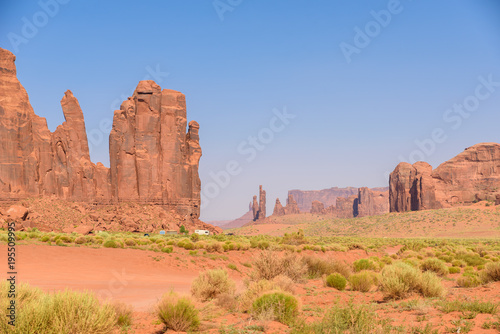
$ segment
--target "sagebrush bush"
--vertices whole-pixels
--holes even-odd
[[[191,291],[193,296],[203,301],[216,298],[220,294],[225,293],[234,294],[235,289],[235,285],[234,281],[230,279],[226,270],[220,269],[215,269],[202,272],[193,282],[191,287]]]
[[[185,331],[198,329],[200,322],[198,312],[193,303],[186,297],[178,297],[175,293],[171,292],[171,293],[164,295],[162,299],[158,304],[156,310],[157,315],[161,322],[165,325],[167,329],[171,329],[175,331]]]
[[[486,282],[496,281],[500,281],[500,262],[491,262],[487,263],[482,273],[483,280]]]
[[[385,267],[382,271],[380,277],[380,288],[387,298],[398,299],[407,297],[410,293],[419,293],[426,297],[441,297],[444,293],[444,289],[440,278],[433,272],[426,272],[422,274],[419,270],[405,263],[400,262]]]
[[[84,236],[80,236],[76,238],[74,242],[76,243],[74,244],[84,244],[86,242],[86,238]]]
[[[327,287],[332,287],[340,291],[342,291],[345,289],[347,282],[346,278],[340,274],[336,273],[334,273],[327,276],[325,282]]]
[[[348,280],[350,285],[351,290],[363,292],[369,292],[372,287],[378,283],[377,276],[376,278],[376,273],[369,271],[364,270],[351,275]]]
[[[457,280],[457,285],[460,287],[469,288],[476,287],[482,284],[482,282],[480,278],[476,273],[464,272],[461,277],[460,276]]]
[[[293,282],[288,276],[279,275],[274,278],[271,281],[267,280],[262,280],[254,282],[249,282],[247,289],[240,295],[238,299],[240,311],[245,312],[249,311],[253,303],[258,297],[267,292],[272,291],[282,291],[287,292],[293,294],[295,287]]]
[[[161,251],[165,253],[172,253],[173,251],[173,247],[171,246],[167,246],[161,249]]]
[[[458,267],[452,267],[448,268],[450,274],[454,274],[462,272],[460,271],[462,270]]]
[[[441,297],[445,294],[445,290],[440,279],[434,272],[428,271],[422,274],[419,282],[418,291],[422,296],[427,297]]]
[[[353,263],[354,271],[357,272],[364,270],[377,270],[378,266],[377,265],[373,260],[369,259],[360,259],[358,260],[357,260]]]
[[[449,273],[447,265],[442,261],[436,258],[426,258],[420,265],[420,269],[423,271],[431,271],[439,275],[440,276],[445,276]]]
[[[136,241],[133,239],[130,238],[125,240],[125,245],[130,246],[136,246]]]
[[[254,280],[258,280],[265,279],[270,280],[277,276],[282,275],[287,276],[296,282],[302,281],[307,271],[307,265],[296,254],[288,252],[282,255],[278,252],[268,250],[264,250],[258,254],[254,261],[253,265],[254,271],[252,275]]]
[[[317,278],[334,273],[338,273],[347,278],[351,273],[351,269],[346,263],[335,260],[326,260],[316,256],[304,256],[302,259],[307,267],[307,274],[309,278]]]
[[[119,248],[119,244],[114,240],[106,240],[108,241],[104,242],[103,247],[108,248]]]
[[[328,275],[334,272],[334,268],[332,263],[319,257],[313,256],[304,256],[302,259],[305,264],[306,264],[307,268],[307,274],[309,278],[316,278],[320,277],[324,275]]]
[[[257,316],[264,313],[272,312],[275,320],[287,325],[290,325],[294,323],[299,313],[299,304],[297,298],[290,294],[283,292],[270,292],[262,295],[255,300],[252,306],[252,313]]]

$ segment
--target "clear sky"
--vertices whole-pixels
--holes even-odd
[[[26,2],[7,0],[0,3],[0,46],[17,54],[18,77],[26,89],[36,113],[46,118],[52,131],[64,120],[59,102],[68,88],[78,98],[84,113],[93,162],[100,161],[109,166],[108,139],[113,112],[133,91],[140,80],[153,79],[164,88],[175,89],[186,94],[189,120],[199,121],[203,156],[199,164],[204,200],[202,220],[234,219],[245,212],[260,183],[267,191],[267,210],[271,213],[277,196],[284,202],[288,189],[309,190],[350,186],[387,186],[387,174],[402,160],[426,160],[434,167],[478,142],[500,142],[500,3],[494,0],[420,0],[382,1],[216,0],[108,1],[46,0]],[[218,186],[213,175],[219,175]]]

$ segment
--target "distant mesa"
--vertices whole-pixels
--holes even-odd
[[[294,198],[294,194],[301,198],[302,207],[306,207],[310,207],[309,212],[313,214],[329,215],[340,218],[349,218],[383,214],[389,212],[388,192],[388,188],[375,188],[371,189],[364,187],[362,188],[336,188],[314,191],[291,190],[288,194],[287,203],[286,207],[282,207],[281,203],[278,198],[272,215],[279,216],[303,213],[299,208],[300,206]],[[327,206],[323,201],[334,204]],[[355,194],[345,197],[352,193],[356,189]]]
[[[466,205],[485,200],[500,204],[500,144],[494,143],[480,143],[468,148],[457,156],[443,163],[435,169],[426,162],[417,162],[413,165],[401,162],[390,175],[389,189],[390,212],[399,212],[446,208],[461,205]]]
[[[52,197],[70,201],[103,204],[129,202],[161,205],[165,209],[188,219],[198,220],[200,213],[200,179],[198,173],[199,160],[202,154],[198,136],[199,125],[194,120],[187,124],[185,95],[173,90],[163,89],[151,80],[139,82],[135,91],[114,113],[113,124],[109,140],[110,169],[99,163],[95,164],[90,160],[89,149],[83,113],[77,100],[70,90],[66,91],[61,101],[65,122],[52,132],[48,129],[46,119],[36,115],[30,104],[27,92],[17,79],[14,54],[0,47],[0,171],[0,199],[11,200],[33,197]]]

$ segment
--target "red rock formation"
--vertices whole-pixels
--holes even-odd
[[[324,204],[321,202],[316,200],[312,202],[312,206],[310,212],[310,213],[315,214],[325,214],[326,212]]]
[[[353,215],[355,217],[360,217],[378,215],[390,212],[389,211],[389,191],[378,191],[370,189],[366,187],[363,187],[358,189],[358,196],[355,200]]]
[[[431,166],[424,162],[418,162],[412,165],[405,163],[400,163],[390,175],[390,212],[398,212],[417,210],[434,209],[452,206],[458,204],[468,204],[480,200],[489,200],[494,201],[500,192],[500,144],[492,143],[481,143],[468,148],[463,152],[433,170]]]
[[[281,216],[285,215],[285,210],[280,201],[278,197],[276,200],[275,206],[273,211],[273,215],[276,216]]]
[[[258,220],[266,218],[266,192],[262,189],[262,185],[260,185],[259,188],[259,202],[257,202],[257,196],[254,196],[253,199],[252,212],[253,210],[253,221]]]
[[[122,104],[120,110],[115,111],[112,130],[110,136],[110,174],[113,199],[117,201],[135,201],[156,203],[193,218],[198,218],[200,213],[200,190],[201,184],[198,174],[198,165],[201,154],[198,131],[200,126],[195,121],[189,122],[189,131],[185,132],[187,123],[185,97],[182,93],[166,89],[162,91],[160,86],[152,81],[140,81],[132,97]]]
[[[64,199],[80,201],[95,201],[97,193],[109,200],[109,193],[106,188],[110,185],[108,180],[98,184],[94,183],[94,175],[106,174],[101,168],[97,168],[90,160],[83,114],[77,101],[70,91],[66,92],[61,102],[65,120],[52,134],[48,129],[46,120],[36,115],[30,105],[27,93],[17,79],[15,64],[15,56],[7,50],[0,49],[0,115],[0,189],[0,198],[22,198],[30,196],[49,195],[55,195]],[[97,191],[98,186],[101,190]]]
[[[299,214],[300,212],[300,210],[292,194],[289,192],[287,200],[287,203],[284,209],[285,209],[285,213],[286,215],[295,214]]]
[[[163,90],[152,81],[140,81],[132,97],[122,104],[121,109],[115,112],[112,132],[110,136],[110,152],[111,170],[100,163],[95,165],[91,162],[83,114],[78,102],[70,91],[66,92],[61,102],[65,122],[52,133],[48,129],[46,120],[36,115],[30,105],[27,93],[16,77],[15,56],[0,47],[0,199],[54,195],[58,198],[75,201],[105,203],[127,201],[152,202],[191,219],[198,219],[200,212],[200,180],[198,174],[198,165],[201,154],[198,131],[199,124],[191,120],[187,134],[185,95],[172,90]]]
[[[337,197],[343,197],[347,198],[353,195],[357,195],[358,189],[354,187],[350,187],[344,188],[332,187],[334,188],[319,190],[312,190],[308,191],[300,190],[290,190],[289,192],[293,197],[296,200],[299,210],[303,212],[309,212],[312,206],[312,202],[316,200],[322,203],[326,206],[335,205]]]
[[[336,204],[335,207],[328,208],[328,211],[332,212],[332,213],[335,217],[342,218],[350,218],[354,217],[355,207],[355,201],[357,200],[357,196],[355,195],[347,198],[341,197],[337,198]]]

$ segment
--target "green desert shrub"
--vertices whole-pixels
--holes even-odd
[[[272,314],[273,319],[287,325],[290,325],[294,323],[299,313],[299,304],[297,298],[290,294],[283,292],[270,292],[262,295],[255,300],[252,306],[252,313],[257,316],[264,314]]]
[[[376,273],[369,271],[364,270],[357,273],[352,274],[348,279],[350,286],[351,290],[365,292],[369,292],[372,287],[378,283],[377,280]]]
[[[136,246],[137,243],[136,242],[134,239],[128,238],[130,239],[126,239],[125,241],[125,245],[130,246]]]
[[[467,263],[465,261],[461,260],[454,260],[451,262],[452,266],[456,267],[460,267],[462,268],[467,266]]]
[[[468,266],[473,266],[484,265],[486,262],[486,260],[478,255],[479,254],[471,253],[458,253],[455,258],[459,260],[462,260],[467,263]]]
[[[182,331],[197,330],[200,323],[198,310],[195,307],[189,298],[185,297],[179,297],[174,293],[172,292],[163,296],[162,300],[158,303],[156,311],[157,315],[161,322],[165,325],[167,329],[171,329],[175,331]]]
[[[418,293],[426,297],[441,297],[444,293],[444,289],[440,278],[433,272],[426,272],[422,274],[418,269],[404,263],[400,262],[385,267],[381,272],[379,285],[382,291],[386,297],[394,299],[400,299],[405,297],[412,293]]]
[[[460,271],[462,270],[458,267],[452,267],[448,268],[450,274],[454,274],[462,272]]]
[[[353,264],[354,270],[355,272],[359,272],[363,270],[377,270],[378,266],[377,265],[373,260],[369,259],[358,259],[360,260],[356,260]]]
[[[103,247],[108,248],[119,248],[119,245],[117,241],[113,240],[108,240],[104,242]]]
[[[419,285],[417,290],[422,296],[427,297],[441,297],[445,294],[445,290],[443,286],[440,278],[433,272],[427,271],[422,274],[420,280]]]
[[[477,273],[471,272],[464,272],[461,277],[460,276],[457,280],[457,285],[460,287],[469,288],[476,287],[482,284],[482,282],[480,278]]]
[[[86,242],[86,238],[84,236],[80,236],[76,238],[74,242],[76,243],[74,244],[84,244]]]
[[[240,311],[245,312],[249,311],[254,301],[263,294],[267,292],[274,291],[280,291],[287,292],[293,294],[294,292],[294,282],[287,276],[280,275],[275,277],[271,280],[264,280],[249,282],[247,289],[240,295],[238,299],[239,307]]]
[[[167,246],[161,249],[161,251],[165,253],[172,253],[173,251],[173,247],[171,246]]]
[[[436,258],[426,258],[420,265],[420,269],[423,271],[431,271],[435,273],[440,276],[445,276],[449,273],[447,265],[442,261]]]
[[[232,294],[235,290],[235,285],[234,281],[230,279],[226,270],[220,269],[214,269],[202,272],[193,282],[191,288],[191,292],[193,296],[202,301],[205,301],[216,298],[219,294],[226,293]]]
[[[325,282],[327,286],[332,287],[340,291],[342,291],[346,288],[347,281],[345,277],[338,273],[334,273],[329,275],[328,275]]]

